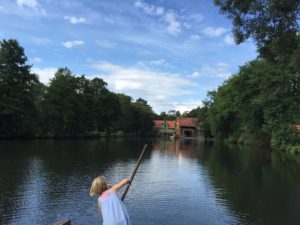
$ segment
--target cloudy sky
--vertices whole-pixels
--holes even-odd
[[[220,14],[219,9],[213,4],[213,0],[76,0],[0,0],[0,39],[17,39],[23,47],[34,72],[38,74],[41,82],[47,84],[59,67],[67,67],[75,74],[84,75],[88,78],[99,77],[106,81],[110,90],[114,92],[127,94],[136,99],[140,97],[146,100],[153,108],[155,112],[174,110],[187,111],[197,107],[206,98],[207,92],[215,89],[220,85],[232,74],[238,71],[239,66],[255,58],[257,54],[254,45],[249,41],[241,45],[235,45],[231,33],[231,22],[224,15]]]

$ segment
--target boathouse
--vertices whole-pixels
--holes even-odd
[[[197,118],[185,117],[178,117],[174,120],[153,120],[154,128],[159,136],[167,136],[176,135],[176,137],[196,137],[198,133],[198,120]]]
[[[161,135],[173,135],[175,132],[175,119],[174,121],[170,120],[155,120],[153,121],[154,125],[154,128],[160,136]]]
[[[183,117],[177,117],[176,120],[176,128],[178,128],[180,129],[176,129],[176,136],[181,137],[195,137],[197,136],[198,124],[198,120],[197,118]]]

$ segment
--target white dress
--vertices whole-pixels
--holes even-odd
[[[125,206],[119,197],[116,192],[110,189],[105,195],[101,195],[98,199],[99,202],[101,206],[102,215],[103,221],[103,225],[132,225],[127,210]]]

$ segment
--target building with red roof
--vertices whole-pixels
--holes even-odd
[[[296,124],[295,126],[294,124],[294,128],[297,134],[300,135],[300,124]]]
[[[159,135],[176,135],[176,137],[196,137],[198,133],[198,125],[199,123],[197,118],[185,117],[177,117],[176,120],[155,120],[153,121],[154,125],[154,129],[156,130]]]
[[[156,130],[158,134],[163,135],[171,135],[175,133],[175,121],[169,120],[155,120],[153,121],[154,125],[154,129]]]
[[[198,120],[197,118],[183,117],[177,117],[176,122],[178,125],[178,129],[176,129],[176,136],[181,137],[194,137],[197,135],[198,125]]]

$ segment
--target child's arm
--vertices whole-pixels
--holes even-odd
[[[127,184],[129,184],[132,182],[130,180],[126,178],[127,179],[124,179],[118,183],[114,185],[113,185],[111,189],[115,191],[117,191],[122,187]]]

